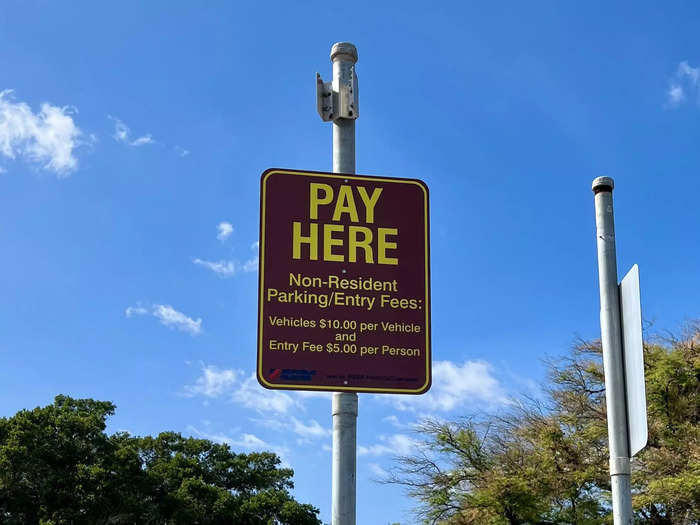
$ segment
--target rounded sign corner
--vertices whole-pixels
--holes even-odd
[[[426,201],[429,199],[429,188],[426,182],[420,179],[405,179],[420,187],[424,194]]]
[[[281,173],[284,171],[279,168],[269,168],[262,172],[260,179],[261,181],[261,185],[264,186],[270,176],[277,173]]]
[[[414,393],[417,395],[425,394],[426,393],[431,389],[432,385],[432,378],[430,373],[429,375],[426,382],[424,386],[416,392]]]
[[[256,376],[257,380],[260,385],[261,386],[269,390],[273,390],[279,388],[279,385],[275,385],[273,384],[268,382],[262,375],[260,370],[258,370],[256,374]]]

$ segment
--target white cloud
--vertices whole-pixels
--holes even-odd
[[[405,429],[403,428],[407,428],[411,425],[408,425],[401,423],[397,416],[393,415],[390,415],[383,418],[382,417],[382,421],[390,424],[396,428]]]
[[[242,268],[244,272],[252,272],[257,271],[259,262],[259,260],[258,256],[254,256],[254,257],[248,260],[243,264]]]
[[[683,78],[687,78],[692,85],[697,85],[700,78],[700,68],[694,68],[689,65],[686,61],[682,61],[679,65],[677,72],[677,76]]]
[[[414,452],[419,445],[417,441],[405,434],[396,434],[389,436],[379,436],[380,443],[368,446],[361,445],[357,447],[357,452],[358,456],[404,455],[408,455]]]
[[[280,418],[275,416],[268,418],[251,418],[252,421],[264,427],[272,429],[279,432],[286,431],[298,435],[301,439],[297,440],[298,443],[308,443],[310,440],[323,438],[331,436],[332,430],[321,425],[315,419],[311,419],[307,424],[292,416],[288,418]]]
[[[153,308],[152,314],[160,320],[161,324],[173,328],[195,335],[201,334],[201,318],[194,320],[183,313],[176,310],[171,305],[162,305],[156,304]]]
[[[236,260],[228,260],[210,261],[197,258],[193,259],[193,263],[204,267],[212,271],[221,277],[226,278],[231,277],[241,272],[246,273],[257,271],[258,265],[258,256],[256,256],[242,263]]]
[[[159,320],[164,326],[186,332],[194,336],[201,333],[202,318],[195,320],[176,310],[171,305],[154,304],[150,310],[139,305],[127,307],[124,314],[129,318],[138,315],[151,315]]]
[[[266,389],[259,385],[254,374],[252,374],[236,389],[232,393],[231,397],[232,401],[247,408],[255,410],[259,412],[269,412],[279,414],[286,414],[293,408],[301,409],[302,405],[287,393],[277,390],[272,390]]]
[[[300,398],[311,398],[326,399],[330,401],[332,398],[333,393],[324,391],[309,391],[301,390],[299,391],[295,391],[294,395]]]
[[[0,174],[3,174],[7,172],[7,171],[4,167],[0,166]]]
[[[265,448],[270,448],[270,446],[264,441],[258,437],[253,434],[243,433],[239,439],[233,442],[233,444],[247,449],[255,449],[259,450]]]
[[[291,419],[292,427],[292,431],[298,435],[308,438],[320,438],[330,436],[332,433],[331,429],[321,426],[316,420],[312,419],[310,420],[309,424],[304,424],[296,418],[292,416]]]
[[[136,315],[145,315],[149,312],[148,311],[147,309],[139,305],[135,306],[130,306],[125,309],[125,314],[127,318],[129,318]]]
[[[188,397],[222,398],[266,416],[259,418],[249,418],[254,422],[267,428],[299,436],[297,443],[301,445],[317,440],[329,437],[332,433],[331,429],[323,426],[313,418],[306,423],[290,413],[294,411],[298,413],[305,410],[302,404],[287,393],[262,388],[253,374],[241,382],[244,373],[239,370],[221,369],[213,365],[202,365],[201,374],[192,385],[184,386],[184,395]],[[250,449],[270,448],[281,454],[284,452],[263,443],[258,443],[252,434],[243,434],[240,438],[234,439],[221,434],[205,434],[191,427],[200,435],[218,442],[224,442],[234,447]]]
[[[248,273],[257,271],[259,262],[257,254],[242,263],[236,259],[221,260],[215,261],[198,258],[193,259],[193,263],[204,267],[212,271],[221,277],[226,278],[231,277],[241,272]],[[217,226],[217,239],[223,242],[233,233],[234,229],[233,225],[226,221],[222,221]],[[258,240],[249,247],[255,252],[258,248]]]
[[[174,149],[177,154],[181,157],[183,157],[188,156],[191,152],[188,150],[180,146],[175,146]]]
[[[59,176],[64,176],[77,169],[78,161],[74,154],[74,150],[83,143],[81,139],[83,133],[76,125],[70,113],[78,113],[74,108],[53,106],[44,102],[36,115],[26,103],[12,101],[12,90],[0,91],[0,153],[11,160],[20,156],[32,163],[39,164],[43,169],[54,172]]]
[[[672,83],[669,87],[667,94],[667,99],[669,104],[674,107],[679,105],[685,99],[685,95],[684,90],[682,86],[678,84]]]
[[[225,260],[215,261],[209,261],[197,258],[192,261],[198,265],[205,267],[222,277],[230,277],[236,274],[239,268],[237,262],[232,260],[224,261]]]
[[[217,226],[217,240],[223,241],[230,236],[233,232],[233,227],[231,223],[225,221],[221,221]]]
[[[499,381],[493,375],[491,365],[484,361],[466,361],[461,365],[448,361],[434,361],[433,366],[433,377],[432,386],[428,393],[418,396],[384,395],[377,398],[389,401],[399,410],[423,411],[429,413],[436,412],[446,412],[475,403],[494,405],[504,404],[508,402],[506,394]]]
[[[231,391],[234,385],[237,383],[240,373],[234,370],[228,369],[222,370],[215,366],[211,365],[208,366],[202,365],[202,375],[196,380],[194,385],[185,386],[186,395],[190,397],[201,395],[212,398],[217,398]]]
[[[252,251],[258,251],[259,247],[259,241],[254,241],[256,242],[252,243],[251,247],[250,247]]]
[[[379,465],[376,463],[369,463],[368,466],[372,474],[373,474],[381,478],[385,478],[388,476],[388,472]]]
[[[302,403],[286,392],[266,389],[260,386],[255,375],[251,374],[243,381],[244,372],[231,369],[221,369],[212,365],[202,367],[202,374],[196,380],[194,385],[185,386],[186,395],[194,396],[199,395],[212,398],[225,397],[234,403],[255,411],[259,413],[271,413],[279,415],[286,415],[293,409],[304,410]],[[298,434],[308,437],[322,434],[320,425],[315,421],[305,425],[292,417],[289,421],[289,426]]]
[[[700,67],[695,68],[689,65],[687,61],[681,61],[674,75],[669,82],[669,87],[666,94],[668,107],[679,107],[691,94],[700,103]]]
[[[125,123],[118,118],[110,116],[107,117],[115,122],[115,130],[112,136],[116,141],[127,145],[136,147],[154,143],[154,141],[151,134],[146,134],[140,137],[132,139],[131,130]]]
[[[227,444],[233,449],[243,449],[247,451],[258,451],[271,450],[275,452],[280,456],[289,452],[286,448],[271,445],[262,439],[255,435],[250,433],[243,433],[236,437],[232,437],[222,433],[212,433],[201,431],[192,425],[188,425],[187,430],[198,437],[222,444]]]
[[[139,146],[153,143],[152,136],[149,134],[146,135],[135,139],[129,144],[132,146]]]

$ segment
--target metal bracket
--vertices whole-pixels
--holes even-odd
[[[331,121],[335,118],[334,103],[334,95],[331,82],[324,83],[319,73],[316,73],[317,110],[323,121]]]
[[[354,66],[351,66],[349,78],[339,83],[339,92],[334,92],[332,82],[324,82],[318,72],[316,80],[317,104],[317,110],[323,121],[331,121],[342,118],[347,119],[357,119],[359,116],[359,88]]]
[[[621,475],[630,476],[631,472],[630,458],[622,457],[611,457],[609,462],[610,464],[610,476]]]

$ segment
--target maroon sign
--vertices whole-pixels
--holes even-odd
[[[428,391],[431,381],[429,247],[428,187],[419,180],[272,169],[264,172],[261,178],[261,210],[257,378],[266,388],[419,394]]]

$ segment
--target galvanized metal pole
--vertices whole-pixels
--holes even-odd
[[[592,189],[595,195],[595,205],[600,296],[601,311],[600,316],[606,396],[613,512],[614,525],[631,525],[633,521],[631,500],[629,443],[625,391],[620,314],[619,291],[617,277],[616,252],[612,191],[614,187],[613,179],[606,177],[599,177],[592,182]]]
[[[332,525],[356,525],[356,443],[358,404],[358,396],[354,393],[337,392],[333,394],[332,407],[333,437],[332,464]],[[333,122],[333,171],[337,173],[355,173],[355,119],[345,118],[335,118]],[[349,43],[342,42],[332,45],[331,60],[333,64],[333,92],[341,93],[341,84],[351,83],[354,73],[353,68],[358,58],[355,46]]]

